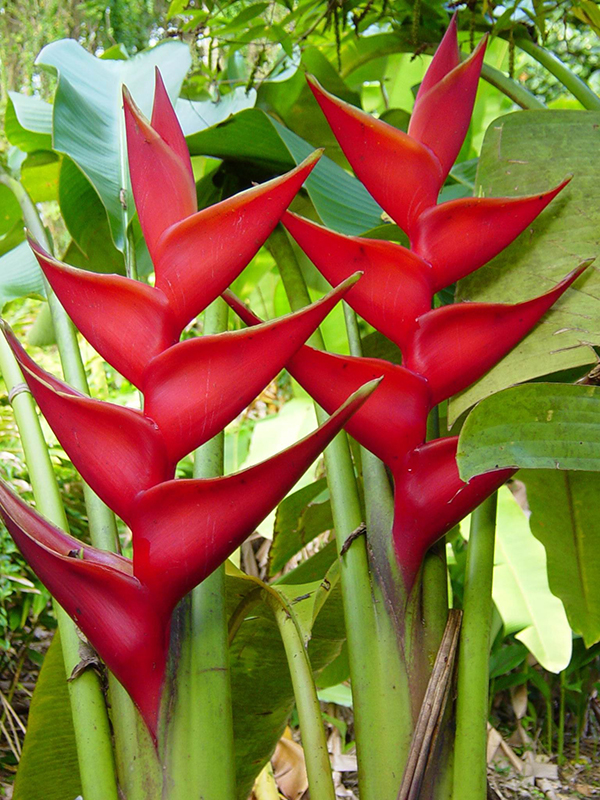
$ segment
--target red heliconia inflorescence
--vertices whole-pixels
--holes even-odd
[[[515,239],[565,186],[568,181],[545,193],[522,198],[465,198],[437,204],[438,196],[459,151],[468,128],[485,49],[485,40],[461,63],[454,16],[420,86],[407,134],[326,93],[311,77],[308,83],[353,169],[374,198],[409,237],[411,250],[392,242],[342,235],[287,211],[282,219],[286,229],[333,286],[358,270],[364,275],[344,298],[359,314],[402,349],[402,367],[378,359],[338,356],[302,346],[286,367],[323,408],[331,410],[365,381],[384,375],[380,388],[345,426],[350,434],[389,465],[395,485],[394,543],[407,591],[412,588],[426,550],[511,475],[509,469],[479,476],[465,484],[460,480],[455,460],[457,436],[426,442],[427,415],[435,405],[471,385],[511,350],[583,271],[579,267],[546,294],[518,305],[461,303],[431,310],[434,293],[481,267]],[[260,321],[228,294],[227,299],[249,325]]]
[[[317,161],[314,155],[291,172],[199,212],[187,146],[158,72],[152,123],[145,120],[125,90],[125,114],[132,186],[140,221],[155,268],[155,287],[115,275],[94,274],[65,265],[31,243],[44,274],[78,328],[101,355],[144,393],[144,410],[140,411],[92,399],[38,368],[9,331],[5,331],[30,389],[52,429],[84,479],[132,529],[133,560],[90,547],[51,525],[1,484],[0,507],[9,530],[36,573],[79,626],[136,703],[155,738],[168,650],[171,614],[178,601],[228,557],[277,504],[377,385],[362,387],[318,430],[274,458],[229,477],[201,480],[174,480],[176,463],[231,422],[275,376],[360,276],[352,276],[324,298],[301,311],[250,329],[179,341],[182,328],[221,294],[257,252]]]

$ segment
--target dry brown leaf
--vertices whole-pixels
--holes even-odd
[[[275,780],[280,791],[289,800],[299,800],[308,788],[308,781],[303,750],[300,745],[284,735],[278,743],[272,759],[273,768]]]

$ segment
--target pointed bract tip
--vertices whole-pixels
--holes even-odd
[[[318,148],[311,153],[301,162],[297,165],[297,169],[299,170],[310,166],[312,169],[320,159],[324,153],[324,148]]]
[[[365,273],[361,271],[357,271],[341,282],[336,288],[340,290],[346,290],[350,288],[356,284]]]
[[[347,399],[336,413],[340,413],[350,405],[354,405],[361,406],[371,395],[377,388],[385,376],[381,376],[371,380],[364,384],[350,396]]]
[[[591,257],[582,261],[563,279],[563,283],[568,282],[569,284],[573,282],[582,274],[586,271],[588,267],[592,265],[596,261],[595,257]]]

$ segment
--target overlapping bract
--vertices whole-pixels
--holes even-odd
[[[51,525],[19,500],[4,485],[0,486],[0,507],[12,535],[41,580],[75,620],[137,704],[151,732],[156,736],[169,640],[170,617],[177,602],[230,555],[289,490],[376,386],[376,381],[360,389],[315,432],[271,460],[234,475],[210,480],[174,480],[176,461],[212,437],[239,414],[275,376],[360,276],[353,275],[320,301],[300,311],[251,329],[179,341],[182,328],[211,302],[236,278],[270,233],[317,160],[314,155],[291,172],[198,213],[187,145],[158,74],[152,124],[145,120],[125,91],[125,110],[132,185],[141,224],[157,274],[154,288],[117,275],[92,274],[62,264],[32,242],[32,247],[48,281],[83,335],[106,359],[144,393],[144,411],[92,399],[38,368],[9,331],[5,331],[30,389],[50,425],[86,482],[132,529],[134,561],[88,547]]]
[[[334,407],[368,376],[384,375],[381,387],[347,425],[348,432],[382,459],[393,471],[395,486],[394,541],[407,590],[413,586],[423,556],[428,547],[511,475],[507,470],[473,478],[467,485],[460,480],[455,460],[456,438],[425,442],[427,414],[435,405],[467,387],[500,360],[539,320],[585,268],[578,268],[546,294],[517,305],[463,303],[431,310],[434,293],[479,268],[514,240],[569,182],[536,196],[516,198],[468,198],[437,204],[438,195],[460,149],[469,124],[485,48],[484,40],[466,60],[460,62],[454,18],[420,86],[407,134],[330,95],[310,78],[309,84],[353,169],[372,195],[409,237],[411,250],[391,242],[341,235],[286,211],[282,220],[288,231],[324,275],[333,285],[359,269],[365,276],[348,293],[346,300],[357,312],[402,349],[403,367],[372,359],[335,356],[302,347],[287,368],[326,410]]]

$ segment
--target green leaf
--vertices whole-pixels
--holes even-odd
[[[556,469],[600,471],[600,388],[589,385],[571,385],[548,383],[533,383],[506,389],[479,403],[467,418],[460,435],[457,452],[457,462],[462,479],[467,480],[476,475],[500,468]]]
[[[382,210],[360,182],[324,155],[319,161],[305,183],[309,195],[323,223],[328,227],[345,234],[358,235],[381,224]],[[312,147],[291,131],[273,120],[273,124],[295,160],[298,164],[312,152]]]
[[[129,209],[133,208],[129,185],[122,105],[122,85],[126,84],[143,112],[150,117],[154,87],[154,67],[159,66],[170,96],[174,99],[178,96],[183,79],[189,68],[191,61],[188,46],[180,42],[168,41],[127,60],[103,60],[95,57],[73,40],[65,39],[46,45],[38,56],[37,63],[58,73],[58,86],[55,97],[53,120],[53,148],[70,156],[80,168],[96,189],[106,209],[113,239],[118,249],[123,250],[128,216],[123,213],[120,194],[125,188]]]
[[[27,242],[22,242],[0,257],[0,309],[9,301],[31,294],[44,295],[44,287],[40,268]]]
[[[28,155],[21,165],[21,182],[34,203],[53,201],[58,200],[58,192],[59,176],[62,158],[57,154],[50,151],[36,151]]]
[[[78,763],[68,690],[59,634],[57,630],[46,654],[31,702],[23,751],[14,783],[13,800],[73,800],[81,794]]]
[[[570,111],[529,111],[513,113],[498,119],[487,129],[479,162],[477,189],[485,196],[514,196],[546,191],[572,173],[574,179],[515,242],[491,262],[458,283],[457,300],[513,303],[531,298],[549,289],[583,260],[597,255],[600,220],[600,162],[589,155],[597,151],[599,140],[600,114],[596,112]],[[453,420],[480,399],[508,386],[565,369],[595,362],[595,356],[589,345],[600,344],[600,273],[592,267],[555,305],[527,337],[479,381],[451,400],[449,419]]]
[[[600,491],[600,477],[597,473],[585,472],[524,471],[519,477],[526,483],[528,500],[531,511],[530,526],[533,533],[547,550],[549,584],[553,593],[562,600],[572,629],[583,636],[587,648],[600,641],[600,524],[598,520],[597,501]]]
[[[352,692],[350,686],[343,684],[339,684],[318,691],[318,697],[321,702],[332,703],[342,706],[351,708],[353,704]]]
[[[0,237],[4,237],[13,229],[16,224],[22,217],[21,209],[15,196],[11,189],[3,184],[0,184]]]
[[[321,479],[289,495],[281,502],[276,512],[272,545],[269,552],[269,575],[273,575],[280,571],[294,555],[319,534],[333,527],[330,502],[326,490],[327,484],[325,479]]]
[[[507,487],[501,487],[498,493],[498,509],[492,595],[496,606],[502,618],[506,634],[515,634],[545,669],[557,673],[563,670],[569,663],[571,655],[572,635],[562,602],[550,592],[546,570],[546,554],[543,547],[530,532],[526,517]]]
[[[63,157],[59,182],[59,201],[65,224],[74,241],[62,258],[71,265],[98,272],[125,274],[124,261],[121,252],[113,245],[105,209],[95,189],[80,168],[68,157]]]
[[[25,95],[9,91],[5,116],[5,130],[6,136],[10,143],[25,152],[30,152],[52,149],[52,105],[38,98]]]

